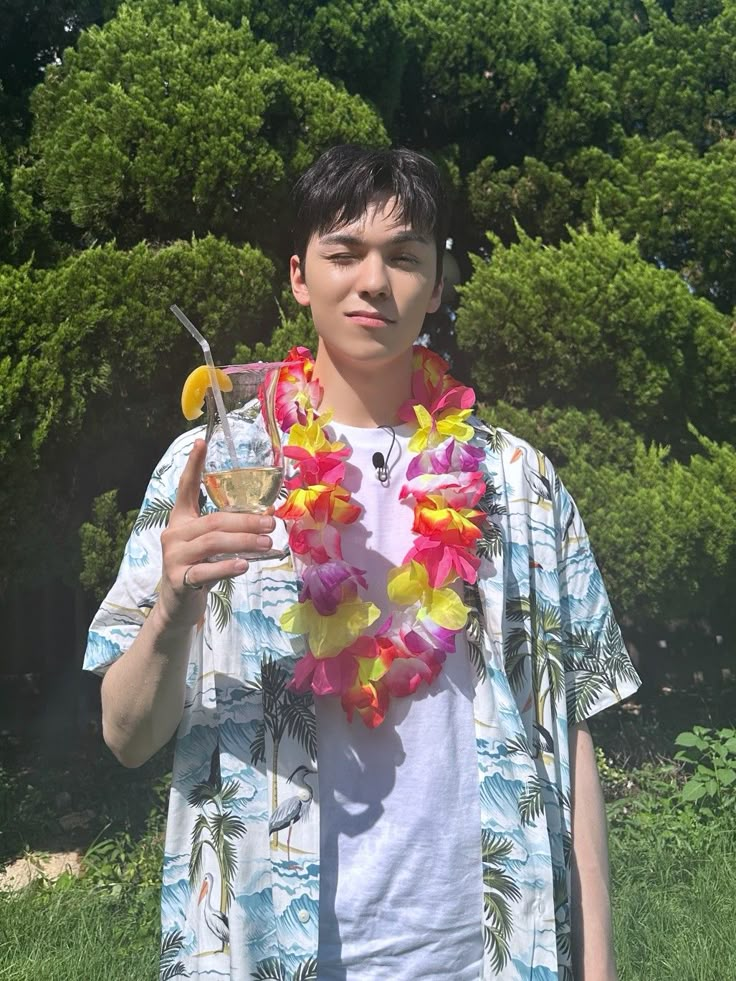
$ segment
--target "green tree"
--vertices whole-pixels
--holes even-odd
[[[624,128],[628,135],[642,134],[655,139],[676,130],[701,151],[718,140],[732,137],[736,123],[734,112],[736,84],[732,68],[736,45],[736,10],[731,2],[721,5],[714,3],[698,4],[699,14],[694,18],[695,4],[679,5],[676,21],[670,19],[654,0],[643,0],[645,30],[627,44],[618,47],[611,68]]]
[[[694,450],[681,460],[674,459],[666,447],[646,443],[629,424],[619,420],[604,421],[596,412],[548,405],[534,411],[501,403],[481,409],[484,418],[531,441],[554,460],[564,481],[577,502],[617,615],[629,624],[653,625],[672,620],[709,620],[720,625],[724,633],[734,625],[731,583],[736,573],[736,450],[728,443],[720,444],[691,432]]]
[[[475,220],[481,228],[491,229],[507,246],[517,239],[516,226],[520,225],[529,236],[542,239],[545,243],[557,243],[567,236],[567,228],[575,208],[576,187],[559,166],[552,167],[533,157],[525,157],[522,164],[499,169],[495,157],[491,156],[482,160],[469,175],[467,181],[468,204]]]
[[[125,6],[104,27],[87,30],[60,65],[51,67],[33,96],[34,125],[31,146],[35,159],[26,166],[38,171],[45,209],[67,215],[78,228],[99,238],[115,237],[126,247],[144,238],[163,240],[214,230],[237,241],[256,241],[265,248],[277,246],[284,240],[276,218],[285,211],[289,187],[295,176],[327,145],[348,140],[385,141],[385,134],[378,116],[362,102],[303,63],[282,61],[268,43],[256,40],[245,20],[238,28],[213,17],[195,0],[175,5],[146,0]]]
[[[473,257],[474,276],[462,287],[456,335],[479,393],[532,409],[548,402],[567,404],[631,422],[645,436],[667,440],[684,439],[688,419],[716,438],[726,438],[734,433],[736,397],[736,342],[728,318],[718,313],[709,302],[695,298],[675,272],[658,269],[641,258],[635,244],[625,242],[596,216],[590,229],[570,230],[570,240],[553,249],[519,231],[519,242],[505,247],[496,236],[488,236],[494,250],[490,261]]]
[[[257,250],[208,237],[159,249],[142,244],[123,252],[111,244],[77,254],[52,269],[0,266],[0,411],[7,422],[0,434],[0,457],[5,475],[0,533],[4,551],[1,576],[16,577],[63,574],[72,581],[78,571],[78,527],[88,517],[91,501],[102,491],[119,488],[125,509],[140,502],[147,477],[165,445],[184,427],[178,404],[178,386],[200,359],[199,351],[167,309],[171,302],[178,302],[206,332],[225,363],[238,340],[261,337],[272,311],[272,264]]]
[[[44,4],[36,0],[3,0],[0,25],[0,139],[12,146],[23,137],[28,120],[27,102],[29,93],[42,79],[45,67],[60,57],[63,51],[74,43],[82,30],[94,23],[100,23],[114,14],[119,0],[45,0]]]
[[[368,4],[363,0],[251,0],[219,3],[209,0],[209,10],[232,7],[229,18],[232,22],[244,11],[255,35],[275,44],[282,57],[288,58],[296,51],[317,68],[321,75],[344,84],[349,91],[360,96],[378,109],[384,121],[389,126],[400,103],[402,82],[408,57],[406,38],[407,5],[389,0],[376,0]]]
[[[628,241],[637,238],[642,255],[651,262],[678,271],[694,291],[710,300],[724,313],[730,313],[736,301],[736,259],[730,245],[736,236],[736,141],[722,140],[701,154],[678,132],[658,140],[648,140],[637,136],[623,142],[620,157],[615,158],[594,147],[581,151],[569,166],[573,182],[582,185],[581,213],[590,217],[596,208]]]
[[[132,510],[125,514],[121,514],[118,508],[116,489],[101,495],[94,500],[92,509],[93,515],[92,521],[83,523],[80,529],[82,569],[80,576],[80,585],[100,603],[114,582],[137,512]]]

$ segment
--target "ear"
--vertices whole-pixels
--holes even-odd
[[[290,279],[292,292],[295,298],[300,305],[307,306],[310,304],[309,292],[303,272],[300,258],[296,255],[292,255],[290,261]]]
[[[436,312],[440,305],[444,286],[444,278],[441,278],[438,284],[435,286],[429,299],[426,312],[428,313],[432,313]]]

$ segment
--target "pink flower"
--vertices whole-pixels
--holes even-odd
[[[356,684],[358,673],[358,658],[372,658],[377,656],[378,648],[375,638],[363,635],[335,656],[326,658],[315,658],[310,651],[298,660],[294,670],[294,675],[286,687],[301,693],[311,690],[317,695],[344,695]]]
[[[330,484],[341,484],[345,476],[345,466],[343,461],[350,456],[350,449],[346,446],[339,450],[333,450],[328,453],[319,453],[313,454],[302,447],[287,445],[284,449],[284,455],[295,460],[299,475],[286,482],[287,488],[305,485]]]
[[[309,651],[296,664],[293,677],[287,687],[300,693],[311,690],[318,695],[341,695],[353,685],[357,674],[357,664],[353,655],[343,656],[344,652],[332,658],[315,659]]]
[[[458,383],[448,372],[448,365],[438,354],[417,344],[413,351],[414,356],[412,380],[412,396],[399,409],[399,417],[406,422],[414,421],[413,405],[421,404],[432,414],[451,407],[459,409],[472,408],[476,400],[473,389]]]
[[[481,474],[476,471],[469,472],[430,474],[420,474],[403,485],[400,492],[400,500],[411,498],[418,504],[431,500],[438,504],[440,497],[444,507],[456,510],[474,507],[484,495],[486,487]]]
[[[304,423],[306,419],[305,405],[309,404],[316,410],[321,401],[323,391],[317,380],[312,381],[313,363],[310,352],[305,347],[294,347],[288,353],[286,359],[290,363],[280,369],[276,392],[276,416],[282,431],[287,432],[297,422]]]
[[[295,523],[289,531],[289,544],[292,551],[301,558],[303,562],[318,563],[324,563],[333,559],[342,559],[340,534],[334,525],[325,525],[318,528],[304,528]]]
[[[444,652],[434,649],[428,649],[415,656],[405,657],[398,657],[393,660],[383,680],[391,696],[404,697],[414,693],[422,682],[429,684],[437,677],[441,670],[445,659]]]
[[[477,578],[477,572],[481,560],[464,546],[423,539],[415,544],[407,554],[405,562],[416,560],[426,568],[430,585],[436,589],[442,588],[457,577],[469,583],[474,583]]]

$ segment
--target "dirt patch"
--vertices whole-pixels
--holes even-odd
[[[12,862],[0,871],[0,891],[17,891],[24,888],[34,880],[40,878],[45,878],[50,881],[54,881],[65,872],[70,872],[77,876],[81,870],[81,854],[75,851],[46,854],[29,854]]]

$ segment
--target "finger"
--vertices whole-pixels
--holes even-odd
[[[184,515],[188,517],[199,514],[199,498],[202,474],[206,453],[206,444],[204,440],[198,438],[193,445],[178,484],[174,505],[172,512],[172,518]]]
[[[197,562],[205,562],[222,555],[232,555],[247,552],[264,552],[272,548],[272,540],[270,536],[265,534],[236,534],[214,531],[201,536],[188,542],[177,556],[178,562],[188,565]]]
[[[189,516],[176,529],[178,541],[194,542],[206,535],[215,533],[241,535],[255,535],[272,532],[275,527],[275,520],[272,516],[260,514],[249,514],[238,512],[212,512],[206,515]],[[237,549],[229,548],[225,551],[234,551]]]
[[[197,563],[187,568],[186,573],[188,586],[184,584],[182,575],[182,585],[184,589],[202,587],[209,589],[224,579],[241,575],[248,569],[248,562],[243,558],[234,558],[217,562]]]

